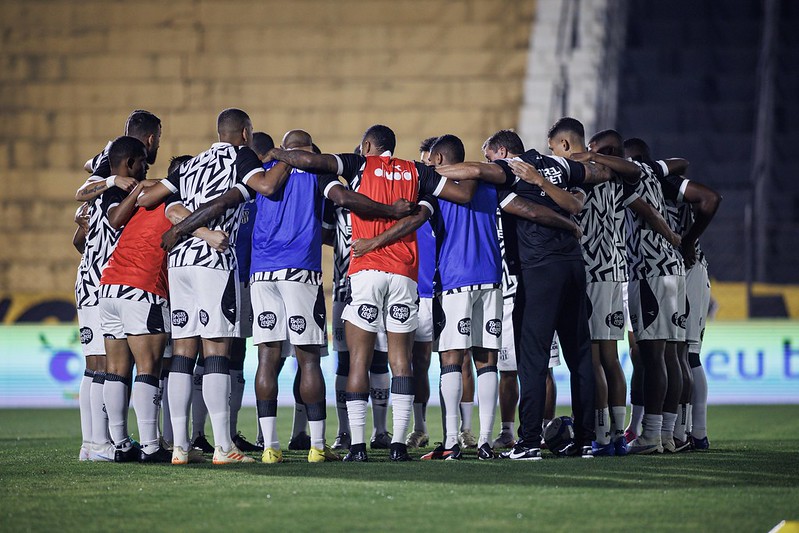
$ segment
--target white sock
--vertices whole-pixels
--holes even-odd
[[[161,394],[162,402],[162,433],[164,440],[168,443],[174,442],[174,437],[172,429],[170,406],[168,396],[170,376],[168,374],[163,378],[162,396]]]
[[[389,373],[383,373],[379,374],[370,372],[370,396],[372,400],[373,422],[374,427],[373,431],[373,435],[387,432],[387,419],[389,395],[390,377]]]
[[[423,433],[427,435],[426,412],[426,403],[413,403],[414,423],[414,431]]]
[[[314,421],[308,421],[311,441],[311,446],[320,450],[324,449],[325,443],[324,431],[325,421],[323,420],[318,420]]]
[[[678,440],[684,442],[687,437],[686,433],[688,425],[688,418],[689,404],[679,404],[678,408],[677,417],[673,433],[673,437]]]
[[[459,405],[462,394],[462,376],[459,365],[446,365],[442,370],[440,381],[440,385],[441,397],[444,411],[443,415],[445,423],[445,440],[444,444],[445,448],[449,449],[457,443],[458,431],[458,427]],[[455,370],[449,370],[450,366]]]
[[[623,436],[625,428],[626,410],[626,406],[613,406],[610,408],[611,416],[611,423],[613,438],[614,440],[620,436]]]
[[[691,369],[693,376],[693,384],[691,404],[692,404],[692,415],[691,436],[697,439],[707,438],[707,403],[708,391],[707,380],[703,366],[698,366]]]
[[[346,390],[347,376],[336,375],[335,378],[336,404],[336,409],[338,424],[337,434],[346,433],[350,433],[346,399]]]
[[[129,445],[129,438],[125,429],[128,405],[127,401],[128,389],[123,377],[113,374],[106,374],[106,380],[104,386],[104,400],[108,417],[108,425],[113,443],[117,446],[122,446],[127,448]]]
[[[214,446],[221,446],[222,451],[226,452],[230,450],[232,446],[230,435],[230,408],[229,403],[231,388],[229,370],[227,366],[228,360],[222,356],[206,356],[206,372],[203,378],[203,399],[208,409],[208,415],[211,421],[214,437]]]
[[[501,433],[513,435],[515,435],[515,422],[513,421],[503,421],[501,424]]]
[[[404,443],[407,429],[410,424],[410,419],[412,410],[414,394],[406,394],[394,393],[392,403],[392,426],[393,430],[392,443]]]
[[[477,391],[479,411],[480,431],[478,442],[478,447],[491,441],[498,397],[498,372],[496,366],[487,366],[478,370],[477,375]]]
[[[79,394],[79,405],[81,425],[82,445],[89,445],[92,441],[92,421],[91,398],[91,387],[94,375],[93,371],[86,369],[80,385]]]
[[[630,422],[628,426],[635,434],[637,436],[642,434],[643,428],[642,423],[644,415],[644,405],[637,405],[633,404],[632,409]]]
[[[463,431],[471,431],[472,427],[473,405],[475,404],[472,402],[460,402],[461,427],[460,430]]]
[[[368,393],[347,393],[348,398],[355,396],[355,399],[349,399],[346,401],[349,424],[351,432],[351,441],[352,445],[365,443],[365,426],[367,403]]]
[[[298,434],[306,431],[306,427],[308,424],[308,419],[306,411],[306,405],[299,403],[294,403],[294,410],[292,432],[292,438],[298,435]]]
[[[641,437],[652,441],[660,441],[664,415],[644,414],[642,422],[642,430]]]
[[[231,369],[229,372],[231,384],[230,407],[230,430],[231,438],[235,437],[238,432],[237,425],[238,419],[238,415],[242,405],[242,401],[245,388],[245,380],[243,374],[243,370],[239,370]]]
[[[159,390],[157,386],[158,380],[154,375],[138,374],[135,379],[132,395],[132,402],[137,420],[140,444],[145,453],[150,454],[156,451],[159,447],[158,438],[158,400]]]
[[[264,438],[264,444],[265,448],[273,448],[276,450],[280,450],[280,443],[277,435],[276,422],[276,417],[271,416],[269,417],[259,417],[259,422]]]
[[[677,413],[670,413],[664,411],[662,421],[661,436],[662,442],[673,437],[673,435],[677,418]]]
[[[690,430],[692,426],[693,416],[693,406],[691,403],[687,404],[687,416],[686,433],[686,437],[690,434]]]
[[[205,372],[205,367],[197,365],[194,370],[192,386],[191,407],[192,433],[192,442],[197,436],[205,434],[205,426],[208,412],[206,404],[203,397],[203,380]]]
[[[603,445],[607,445],[610,441],[610,423],[609,408],[605,407],[600,409],[595,409],[595,439],[598,444]]]
[[[92,423],[91,421],[92,435],[91,440],[93,444],[98,445],[109,443],[108,420],[104,400],[104,384],[105,372],[95,372],[91,388],[90,396],[91,400],[91,409]]]
[[[191,448],[188,431],[188,425],[189,411],[192,401],[193,378],[192,374],[175,371],[174,367],[170,374],[168,391],[168,399],[170,411],[170,424],[172,428],[173,436],[173,444],[180,447],[187,451]]]

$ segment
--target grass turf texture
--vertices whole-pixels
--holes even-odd
[[[670,456],[579,459],[557,459],[546,453],[543,462],[479,461],[471,449],[460,462],[425,461],[397,464],[388,462],[387,451],[369,451],[370,464],[307,464],[305,452],[284,451],[285,463],[276,465],[150,465],[77,462],[80,440],[78,410],[0,410],[0,530],[129,530],[176,531],[329,530],[364,531],[468,530],[605,531],[629,529],[648,531],[767,531],[782,519],[799,519],[799,406],[722,406],[709,408],[711,450]],[[290,431],[291,408],[281,408],[278,421],[284,448]],[[254,439],[254,409],[244,409],[239,419],[248,436]],[[335,413],[329,410],[328,439],[335,437]],[[427,416],[430,422],[440,421],[439,410],[431,407]],[[432,423],[431,436],[440,435],[440,425]]]

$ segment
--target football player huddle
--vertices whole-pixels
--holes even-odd
[[[368,127],[354,153],[322,154],[308,131],[287,131],[277,148],[269,135],[255,131],[247,112],[230,108],[217,118],[218,141],[202,154],[173,157],[165,179],[146,179],[147,168],[156,161],[162,130],[160,118],[145,110],[131,112],[122,135],[84,165],[90,176],[79,190],[74,245],[82,254],[75,290],[86,368],[80,391],[81,460],[186,464],[212,459],[214,464],[284,461],[277,430],[278,376],[288,356],[296,358],[294,421],[287,449],[306,450],[308,462],[368,462],[368,449],[387,449],[391,461],[423,460],[494,459],[541,460],[543,448],[564,457],[620,456],[707,449],[706,414],[707,386],[699,355],[710,296],[706,261],[698,242],[722,200],[715,191],[683,176],[689,163],[679,158],[655,159],[645,141],[605,129],[586,140],[583,124],[570,117],[559,119],[546,134],[550,155],[528,149],[511,129],[494,132],[481,147],[486,161],[466,162],[463,141],[449,133],[422,141],[419,162],[397,158],[395,133],[384,124]],[[322,245],[333,247],[332,351],[339,360],[334,381],[338,430],[330,447],[326,438],[326,386],[319,361],[328,354],[327,315],[322,279]],[[249,337],[258,350],[255,389],[259,436],[252,444],[237,429],[245,384],[244,359]],[[439,353],[443,438],[431,447],[425,411],[430,393],[428,373],[432,352]],[[570,372],[572,417],[555,417],[555,383],[551,371],[563,358]],[[633,365],[630,395],[633,415],[627,419],[627,384],[616,345],[627,336]],[[138,418],[138,442],[127,431],[129,404]],[[478,401],[479,433],[471,432],[474,392]],[[371,399],[373,428],[366,434],[367,408]],[[210,417],[214,444],[205,437],[205,420]],[[492,436],[498,403],[502,430]]]

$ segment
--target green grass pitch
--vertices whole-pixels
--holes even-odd
[[[461,462],[419,461],[399,464],[389,463],[386,452],[370,452],[370,464],[308,464],[303,453],[285,451],[286,463],[219,466],[209,464],[185,466],[94,463],[77,462],[80,440],[78,410],[0,410],[0,531],[219,531],[501,531],[767,531],[783,519],[799,519],[799,406],[711,406],[709,420],[712,450],[671,456],[579,459],[557,459],[548,454],[541,462],[479,461],[471,450]],[[285,447],[290,430],[291,410],[286,407],[279,412],[279,431]],[[244,409],[239,419],[248,437],[254,438],[255,410]],[[428,415],[433,440],[440,434],[440,413],[432,407]],[[335,414],[331,408],[328,418],[328,439],[335,433]]]

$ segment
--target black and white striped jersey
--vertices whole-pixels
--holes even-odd
[[[190,211],[221,196],[234,187],[238,188],[245,200],[252,198],[252,189],[243,184],[244,179],[263,170],[263,166],[253,151],[246,146],[237,147],[225,142],[213,143],[211,148],[183,164],[167,178],[163,182],[172,192],[177,194],[182,204]],[[212,230],[220,230],[227,233],[230,245],[224,252],[218,252],[202,239],[192,236],[188,236],[180,241],[169,254],[169,267],[196,266],[225,270],[236,270],[235,242],[240,220],[241,205],[227,210],[224,214],[208,223],[207,227]]]
[[[84,251],[78,268],[75,287],[76,305],[79,308],[98,305],[98,294],[102,273],[114,249],[121,231],[110,226],[107,215],[108,209],[120,203],[126,196],[125,192],[116,187],[112,187],[103,194],[93,199],[89,204],[89,230],[86,238]],[[92,179],[99,181],[106,178],[111,174],[107,154],[110,142],[103,151],[92,159]]]
[[[655,277],[686,274],[681,256],[663,236],[658,233],[639,215],[631,209],[626,209],[628,275],[630,280],[638,280]],[[659,212],[664,219],[668,219],[662,190],[657,176],[654,170],[644,163],[635,162],[641,169],[641,179],[636,187],[625,186],[625,198],[624,205],[627,206],[639,197]]]
[[[510,220],[502,216],[502,212],[499,208],[497,211],[497,232],[502,262],[502,291],[504,303],[512,303],[515,297],[518,283],[516,275],[512,274],[507,257],[509,251],[505,241],[509,238],[515,238],[515,235],[511,236],[509,232],[515,232],[515,228],[509,228],[506,230],[506,225]]]
[[[333,211],[334,216],[333,229],[333,300],[336,302],[345,302],[348,296],[348,288],[347,279],[350,260],[352,237],[351,214],[349,210],[338,206],[334,206]]]
[[[581,243],[586,269],[586,282],[622,282],[627,280],[627,275],[624,191],[622,179],[615,178],[609,181],[586,187],[586,197],[583,210],[576,216],[583,232]]]
[[[694,215],[691,204],[684,200],[684,193],[690,180],[680,176],[668,175],[660,179],[668,215],[667,221],[671,229],[683,237],[694,223]],[[696,261],[702,264],[707,268],[707,262],[698,240],[695,242],[695,253]]]

